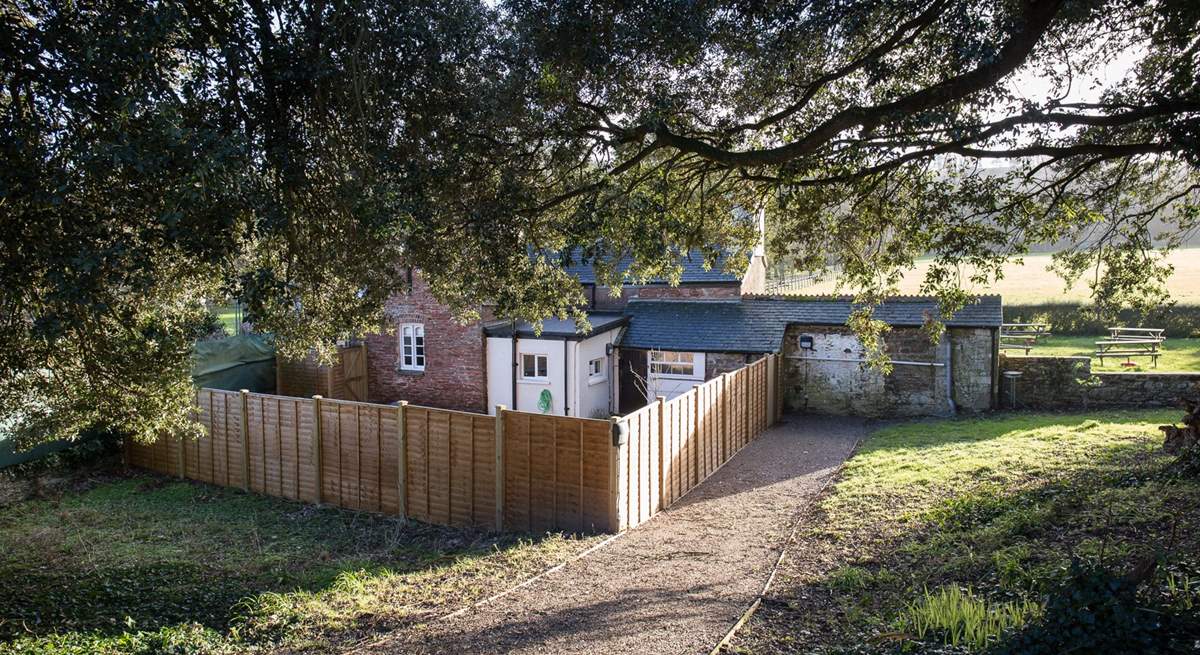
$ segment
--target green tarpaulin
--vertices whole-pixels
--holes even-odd
[[[275,391],[275,349],[270,335],[247,334],[214,341],[201,342],[195,345],[192,373],[193,379],[197,387],[231,390],[247,389],[256,392],[271,393]]]

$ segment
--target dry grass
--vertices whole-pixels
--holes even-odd
[[[1090,291],[1084,279],[1065,290],[1063,280],[1047,269],[1051,262],[1050,254],[1027,255],[1021,263],[1011,262],[1006,266],[1003,279],[988,288],[971,288],[978,293],[1001,294],[1006,304],[1011,305],[1056,302],[1086,302],[1090,300]],[[1168,285],[1175,300],[1185,304],[1200,304],[1200,248],[1179,249],[1168,255],[1168,261],[1175,269]],[[921,294],[920,286],[930,265],[930,261],[920,260],[905,276],[899,286],[902,294]],[[804,294],[825,294],[844,293],[848,290],[840,287],[837,279],[803,289]],[[963,272],[962,281],[966,284],[970,270]]]

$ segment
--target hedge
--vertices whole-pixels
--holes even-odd
[[[1098,318],[1091,307],[1077,303],[1044,303],[1040,304],[1009,305],[1003,306],[1003,320],[1007,323],[1048,323],[1052,333],[1062,335],[1093,336],[1106,334],[1109,326],[1164,328],[1166,336],[1175,338],[1200,336],[1200,305],[1179,305],[1142,314],[1129,309],[1120,311],[1115,318]]]

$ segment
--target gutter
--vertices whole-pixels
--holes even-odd
[[[512,362],[511,377],[511,406],[514,411],[519,411],[518,404],[517,387],[518,365],[518,338],[514,320],[512,324],[511,358]]]

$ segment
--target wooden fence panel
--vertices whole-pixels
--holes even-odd
[[[669,401],[660,400],[619,420],[628,434],[628,442],[615,459],[618,515],[612,523],[622,529],[634,527],[672,504],[708,477],[774,422],[778,380],[771,378],[776,355],[769,355],[760,360],[697,386]],[[655,473],[647,455],[657,452],[658,456],[658,489],[648,482],[648,473]],[[652,492],[656,501],[647,504],[647,496]]]
[[[673,503],[705,479],[772,422],[778,407],[776,361],[765,359],[698,386],[670,401],[656,402],[618,421],[625,431],[625,443],[615,446],[613,424],[607,421],[504,411],[499,421],[504,430],[503,471],[497,470],[497,419],[491,416],[412,406],[398,407],[350,401],[308,399],[205,389],[198,391],[196,416],[206,434],[198,439],[161,439],[152,444],[126,444],[126,458],[131,465],[219,485],[244,487],[263,494],[366,511],[401,514],[400,476],[403,469],[405,516],[443,525],[496,527],[498,492],[503,491],[501,514],[506,529],[529,530],[611,531],[636,526]],[[404,452],[400,450],[400,415],[404,415]]]
[[[519,412],[505,412],[502,418],[504,422],[505,473],[504,524],[511,529],[532,531],[531,495],[531,472],[530,461],[532,457],[530,423],[533,415]]]
[[[418,520],[431,522],[429,490],[429,409],[410,406],[405,409],[407,470],[406,478],[407,498],[407,515]]]

